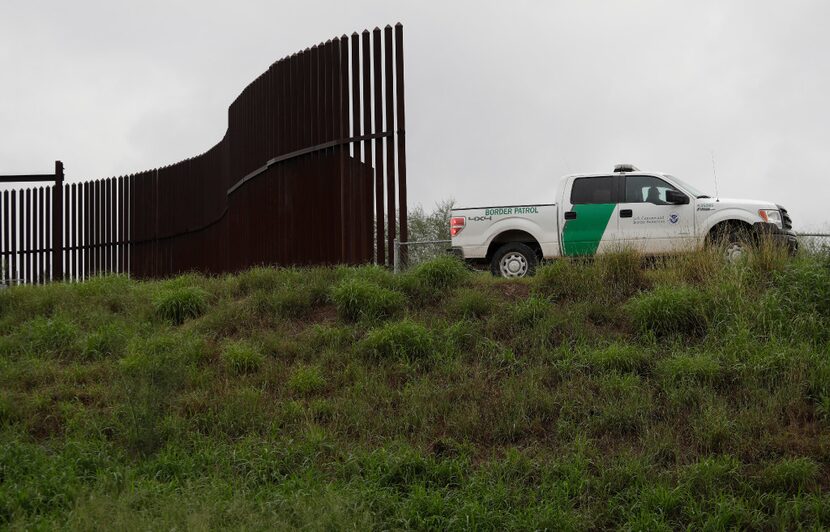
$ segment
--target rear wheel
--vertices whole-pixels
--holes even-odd
[[[519,278],[527,276],[532,276],[535,272],[538,261],[537,255],[531,247],[519,242],[512,242],[504,245],[498,249],[492,257],[491,266],[491,271],[494,276],[500,276],[506,278]]]

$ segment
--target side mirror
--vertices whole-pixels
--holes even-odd
[[[678,191],[674,190],[666,190],[666,199],[668,203],[677,205],[684,204],[688,204],[690,201],[689,197],[682,193]]]

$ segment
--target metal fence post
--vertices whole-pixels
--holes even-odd
[[[52,202],[52,265],[53,269],[52,276],[52,280],[62,281],[64,277],[63,260],[63,194],[64,172],[63,163],[60,161],[55,161],[55,178]]]
[[[394,264],[393,268],[393,272],[397,275],[400,271],[400,244],[401,246],[400,240],[396,238],[393,242],[394,256],[393,264]]]

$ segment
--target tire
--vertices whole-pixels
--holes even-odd
[[[538,257],[532,248],[520,242],[512,242],[503,245],[494,254],[491,261],[491,272],[494,276],[498,276],[506,278],[518,278],[534,275],[538,262]]]
[[[748,254],[755,246],[755,242],[750,232],[746,229],[742,227],[730,227],[718,232],[712,242],[721,249],[725,260],[730,263],[735,263],[745,258]]]

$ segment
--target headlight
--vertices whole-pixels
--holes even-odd
[[[782,221],[782,217],[780,211],[776,209],[763,209],[758,211],[759,215],[764,222],[775,224],[779,229],[783,227]]]

